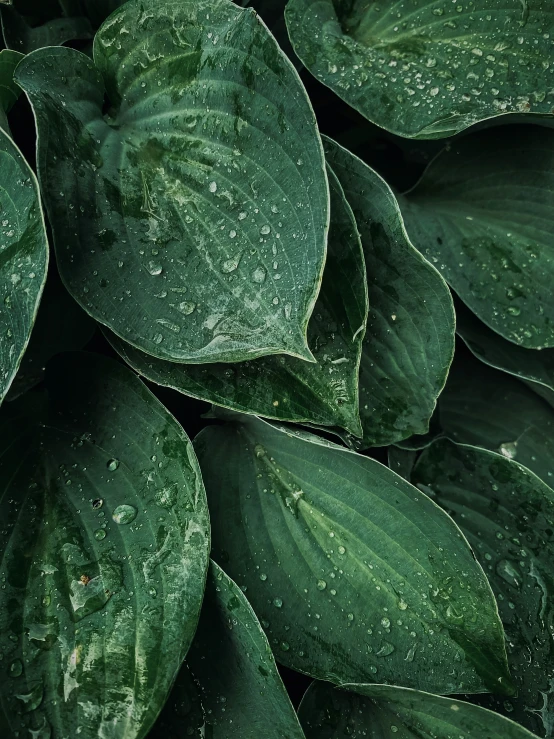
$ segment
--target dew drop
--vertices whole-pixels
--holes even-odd
[[[384,657],[388,656],[394,652],[395,648],[391,643],[387,642],[383,642],[382,646],[376,654],[377,657]]]
[[[161,274],[162,272],[162,266],[158,263],[153,261],[149,261],[147,267],[149,273],[153,276],[157,276]]]
[[[94,534],[95,539],[99,541],[103,540],[106,536],[106,532],[105,530],[100,528],[95,531]]]
[[[252,275],[253,282],[260,284],[264,282],[266,278],[267,274],[266,269],[262,266],[258,266]]]
[[[117,470],[120,464],[119,460],[118,460],[114,458],[108,461],[107,466],[108,470],[113,471]]]
[[[23,672],[23,665],[20,659],[15,659],[10,665],[8,671],[9,676],[15,678],[20,676]]]
[[[271,231],[271,229],[269,225],[265,225],[261,227],[260,232],[263,235],[268,235]]]
[[[137,516],[137,509],[133,506],[125,504],[116,507],[112,515],[113,520],[118,524],[123,525],[131,523]]]
[[[196,308],[196,304],[188,301],[184,301],[179,304],[179,311],[185,315],[190,315],[194,312]]]
[[[321,591],[326,590],[324,589],[328,586],[327,585],[326,581],[320,579],[317,583],[317,589]]]
[[[277,597],[273,601],[273,605],[278,608],[280,608],[283,606],[283,602],[282,599]]]
[[[209,190],[211,193],[215,193],[217,190],[217,183],[214,181],[213,181],[209,183]]]
[[[389,618],[385,617],[381,619],[381,625],[385,628],[390,628],[391,623]]]

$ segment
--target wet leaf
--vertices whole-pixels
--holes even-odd
[[[551,25],[550,0],[488,0],[486,5],[444,0],[418,0],[410,3],[400,0],[381,2],[319,0],[289,0],[285,14],[290,37],[296,53],[314,76],[372,122],[396,134],[412,138],[440,138],[454,134],[478,122],[506,113],[525,113],[550,114],[554,103],[551,80],[554,68],[550,62],[552,50]]]
[[[43,47],[61,45],[73,40],[91,39],[94,35],[92,27],[88,19],[83,17],[55,18],[35,27],[31,26],[24,17],[13,8],[3,8],[1,17],[3,38],[7,48],[16,50],[25,54]]]
[[[545,349],[541,351],[528,349],[514,345],[490,329],[462,304],[457,304],[456,309],[456,330],[472,353],[479,359],[492,367],[502,370],[527,382],[530,388],[540,395],[554,407],[554,349]]]
[[[412,473],[412,482],[427,492],[432,491],[434,499],[454,518],[466,536],[485,571],[495,594],[505,631],[510,670],[518,691],[517,697],[503,698],[485,696],[478,698],[481,704],[507,715],[542,736],[551,736],[554,725],[554,650],[551,637],[554,626],[554,579],[552,568],[554,553],[554,491],[521,465],[498,454],[468,446],[458,446],[447,440],[439,440],[422,453]]]
[[[288,667],[331,682],[389,680],[445,693],[495,689],[511,691],[505,664],[503,638],[495,602],[485,577],[456,526],[432,501],[380,463],[339,447],[278,428],[254,417],[217,411],[229,421],[224,426],[209,426],[194,440],[208,494],[212,525],[212,556],[244,590],[264,628],[277,659]]]
[[[363,446],[384,446],[417,434],[426,434],[438,395],[444,386],[454,350],[454,313],[451,295],[442,277],[414,248],[407,237],[398,205],[388,185],[371,169],[356,157],[328,138],[324,143],[327,158],[339,180],[358,224],[367,268],[370,311],[360,366],[360,412],[364,433]]]
[[[321,144],[310,103],[296,73],[256,14],[224,0],[131,0],[110,16],[95,37],[94,62],[76,51],[62,47],[38,50],[18,65],[17,80],[29,95],[38,120],[38,170],[52,228],[60,272],[66,286],[86,311],[125,340],[154,357],[188,363],[247,360],[264,355],[284,353],[312,360],[306,341],[307,324],[317,298],[325,256],[330,201]],[[102,117],[106,84],[108,115]]]
[[[150,738],[171,739],[171,729],[178,736],[184,736],[185,726],[189,732],[189,719],[179,714],[179,705],[193,706],[200,699],[206,722],[198,736],[209,736],[213,739],[303,739],[304,735],[280,677],[269,644],[261,627],[242,590],[212,561],[198,629],[183,670],[195,680],[176,686]]]
[[[326,268],[320,293],[308,329],[308,341],[317,364],[285,356],[262,358],[248,362],[233,364],[184,365],[152,358],[110,334],[108,338],[118,353],[137,371],[153,382],[173,388],[188,395],[234,410],[284,421],[309,422],[325,426],[340,426],[355,435],[361,436],[358,384],[359,366],[368,308],[365,263],[354,218],[335,175],[330,171],[331,201],[331,221]]]
[[[144,737],[165,701],[194,634],[202,600],[209,548],[209,522],[204,490],[192,445],[177,422],[130,371],[98,354],[62,354],[50,363],[47,374],[48,394],[30,393],[1,409],[0,432],[2,495],[1,567],[0,642],[4,660],[0,675],[3,724],[11,737],[41,731],[36,737]]]
[[[338,739],[346,735],[351,739],[419,739],[430,737],[445,739],[460,739],[472,737],[483,739],[533,739],[534,735],[514,722],[485,709],[460,701],[410,689],[388,685],[348,685],[348,690],[337,689],[323,682],[313,682],[304,696],[299,711],[299,715],[308,739]]]
[[[453,364],[446,387],[439,400],[439,416],[442,433],[457,442],[474,445],[498,452],[508,458],[513,458],[530,469],[549,485],[554,485],[554,410],[549,404],[516,378],[491,368],[468,355],[457,357]]]
[[[554,258],[551,245],[554,228],[552,205],[554,186],[554,130],[540,126],[523,126],[491,129],[464,137],[438,155],[424,173],[419,183],[399,200],[408,233],[414,245],[437,266],[447,281],[469,308],[489,327],[513,343],[532,349],[554,347],[554,302],[552,298],[552,285],[554,281]]]
[[[0,296],[0,403],[4,399],[16,374],[27,346],[36,316],[46,278],[48,262],[48,245],[45,225],[36,178],[19,150],[6,132],[2,129],[0,120]],[[0,69],[2,60],[6,58],[4,50],[0,55]],[[0,88],[0,96],[4,92],[7,88]]]
[[[408,481],[410,481],[410,474],[416,459],[416,452],[417,451],[399,448],[395,446],[390,446],[388,449],[388,465],[391,470]]]

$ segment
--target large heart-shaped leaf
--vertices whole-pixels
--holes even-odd
[[[468,539],[494,590],[505,631],[510,670],[518,689],[517,697],[508,700],[485,697],[479,698],[482,704],[506,714],[541,735],[551,736],[554,725],[554,704],[551,687],[554,683],[554,650],[552,644],[552,632],[554,628],[554,575],[551,567],[554,557],[554,491],[523,466],[498,454],[473,447],[458,446],[447,440],[438,440],[422,453],[411,475],[412,481],[428,493],[432,491],[434,499],[453,516]]]
[[[210,426],[194,440],[207,488],[212,521],[213,557],[245,591],[264,628],[279,661],[299,671],[334,682],[386,680],[446,693],[461,691],[511,690],[505,663],[503,637],[495,603],[484,574],[456,526],[431,500],[380,463],[342,448],[271,425],[261,419],[220,411],[229,421],[223,426]]]
[[[312,360],[306,337],[307,324],[317,298],[325,256],[329,208],[329,196],[322,149],[313,111],[294,69],[256,14],[225,0],[131,0],[110,16],[95,37],[94,60],[66,47],[42,49],[28,55],[18,67],[16,79],[30,97],[38,122],[38,170],[52,228],[60,273],[71,293],[89,313],[134,346],[156,357],[184,362],[238,361],[281,352]],[[109,113],[102,114],[106,91]]]
[[[205,718],[200,736],[208,736],[212,739],[303,739],[304,735],[280,677],[267,639],[243,591],[212,561],[198,629],[188,655],[184,673],[193,677],[193,681],[184,679],[174,689],[150,739],[167,738],[172,729],[184,736],[184,728],[189,728],[189,721],[181,715],[180,706],[201,701]]]
[[[439,400],[439,415],[441,432],[455,441],[473,445],[499,452],[507,458],[513,458],[530,469],[550,486],[554,485],[554,409],[545,401],[520,381],[503,372],[497,371],[469,356],[458,356],[453,364],[446,387]]]
[[[118,737],[143,738],[164,703],[194,634],[201,604],[208,561],[209,523],[204,490],[193,448],[178,423],[130,371],[108,359],[88,354],[59,355],[49,366],[47,377],[48,397],[32,392],[1,409],[0,432],[2,495],[0,641],[5,667],[0,673],[1,720],[5,735],[47,737]]]
[[[387,445],[415,434],[425,434],[438,396],[444,385],[454,350],[454,313],[451,295],[442,277],[412,246],[406,234],[398,205],[392,192],[382,178],[360,160],[331,140],[325,138],[324,145],[327,158],[339,180],[356,219],[361,236],[367,269],[370,311],[360,366],[360,412],[364,433],[363,446]]]
[[[388,685],[347,685],[349,690],[337,689],[326,683],[314,681],[305,694],[298,713],[308,739],[342,739],[345,735],[352,739],[518,739],[538,739],[535,735],[512,721],[490,711],[468,703],[410,689]]]
[[[4,130],[0,120],[0,293],[2,297],[0,304],[0,324],[2,328],[0,335],[0,404],[4,398],[15,376],[28,343],[37,312],[46,278],[48,262],[48,246],[37,181],[32,171],[19,150]]]
[[[532,389],[543,397],[554,407],[554,349],[545,349],[541,351],[526,349],[504,339],[498,334],[490,329],[461,303],[456,306],[456,330],[472,353],[482,361],[491,366],[509,373],[527,382]]]
[[[331,220],[326,267],[320,293],[308,329],[309,345],[318,364],[284,356],[262,358],[232,365],[222,363],[199,366],[179,364],[152,358],[111,334],[107,337],[120,355],[136,370],[150,380],[203,400],[231,409],[284,421],[307,422],[323,426],[338,426],[357,436],[361,436],[358,382],[361,350],[368,310],[366,270],[358,232],[354,218],[335,175],[329,171],[331,198]]]
[[[440,138],[454,134],[477,122],[508,112],[550,114],[554,104],[554,94],[550,82],[553,69],[550,62],[552,20],[549,0],[539,0],[531,4],[524,0],[489,0],[478,3],[451,2],[447,0],[388,0],[384,2],[367,2],[363,0],[289,0],[285,15],[294,50],[313,75],[370,120],[393,133],[412,138]]]
[[[440,153],[427,169],[419,183],[400,200],[408,234],[415,246],[435,264],[458,295],[484,323],[510,341],[528,348],[539,349],[554,346],[554,302],[551,297],[554,280],[553,219],[554,165],[554,130],[540,126],[492,128],[463,138]]]

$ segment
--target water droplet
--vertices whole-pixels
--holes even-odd
[[[10,664],[9,668],[8,673],[10,677],[19,677],[23,672],[23,664],[20,659],[16,659]]]
[[[283,603],[282,599],[277,597],[273,601],[273,605],[278,608],[281,608],[283,604]]]
[[[114,458],[108,461],[107,466],[108,470],[113,471],[117,470],[120,464],[119,460],[118,460]]]
[[[221,267],[221,271],[226,274],[229,274],[237,269],[242,255],[239,255],[234,257],[223,262]]]
[[[106,536],[107,535],[105,530],[103,529],[97,529],[94,533],[94,535],[95,539],[99,541],[103,540]]]
[[[162,266],[158,263],[153,261],[149,261],[147,267],[149,273],[153,276],[157,276],[161,274],[163,270],[162,271]]]
[[[390,628],[391,623],[389,618],[385,617],[381,619],[381,625],[385,628],[387,629]]]
[[[95,509],[99,509],[102,507],[103,503],[104,502],[102,498],[97,498],[92,501],[92,508]]]
[[[323,591],[327,586],[327,585],[326,581],[322,580],[318,580],[317,582],[317,586],[318,590]]]
[[[283,651],[287,651],[290,649],[290,645],[287,642],[283,641],[280,646]]]
[[[268,235],[271,231],[271,229],[269,225],[265,225],[261,227],[260,232],[263,235]]]
[[[116,507],[112,515],[113,520],[118,524],[123,525],[131,523],[135,519],[137,515],[137,509],[133,506],[125,504]]]
[[[23,703],[23,712],[30,712],[36,710],[42,702],[44,692],[42,683],[38,683],[28,693],[22,694],[16,694],[15,697]]]
[[[178,307],[180,312],[185,315],[189,315],[194,312],[196,308],[196,304],[192,302],[186,301],[182,301]]]
[[[522,580],[521,575],[516,566],[508,560],[504,559],[498,562],[496,566],[496,572],[503,580],[513,587],[520,589]]]
[[[215,193],[217,190],[217,183],[214,181],[213,181],[209,183],[209,190],[211,193]]]
[[[261,573],[259,576],[260,580],[264,582],[267,581],[267,575],[265,573]]]
[[[499,447],[499,452],[504,456],[509,459],[515,459],[517,452],[517,441],[515,442],[510,442],[502,443]]]
[[[342,555],[343,555],[347,552],[346,551],[345,547],[341,545],[341,546],[338,547],[338,553]]]
[[[382,646],[376,654],[377,657],[383,657],[388,656],[393,653],[395,649],[394,645],[388,642],[383,642]]]
[[[263,283],[265,281],[267,273],[265,268],[263,266],[259,266],[253,273],[252,276],[253,281],[259,284]]]

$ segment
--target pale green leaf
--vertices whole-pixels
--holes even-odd
[[[360,414],[364,431],[363,446],[384,446],[417,434],[426,433],[438,396],[444,385],[454,350],[454,313],[451,295],[442,277],[414,248],[407,237],[398,205],[390,188],[376,173],[356,157],[326,137],[324,143],[327,158],[339,180],[352,209],[360,232],[367,267],[370,310],[360,366]]]
[[[491,129],[464,137],[441,152],[429,166],[416,186],[400,199],[407,230],[414,245],[439,268],[446,280],[469,308],[489,327],[512,342],[531,349],[554,347],[554,300],[551,293],[554,280],[554,210],[554,130],[537,125]]]
[[[92,354],[62,354],[49,364],[46,381],[48,394],[30,393],[3,407],[0,419],[1,538],[0,649],[2,653],[0,725],[5,736],[108,738],[143,739],[164,703],[194,635],[201,605],[209,552],[209,521],[204,489],[193,448],[179,424],[129,370],[111,360]]]
[[[320,293],[308,329],[308,341],[317,365],[287,356],[268,357],[232,365],[222,363],[199,366],[179,364],[152,358],[109,333],[108,338],[118,353],[137,371],[150,380],[192,396],[230,409],[284,421],[307,422],[324,426],[340,426],[356,436],[361,436],[358,383],[361,350],[368,310],[366,273],[364,259],[354,218],[335,175],[329,171],[331,194],[331,220],[326,267]]]
[[[440,138],[454,134],[478,122],[506,113],[550,114],[554,104],[552,50],[554,21],[550,0],[488,0],[477,3],[445,0],[389,0],[375,2],[359,0],[289,0],[285,15],[293,48],[314,76],[372,122],[396,134],[412,138]]]
[[[244,590],[268,636],[278,660],[289,667],[331,682],[387,680],[444,693],[491,690],[510,691],[501,627],[492,593],[481,569],[456,525],[428,498],[379,462],[313,438],[309,440],[257,418],[220,411],[228,423],[204,429],[194,441],[208,492],[212,526],[212,556]]]
[[[510,670],[518,691],[517,696],[509,699],[485,696],[478,698],[481,704],[507,715],[542,736],[551,737],[554,727],[554,703],[552,696],[554,669],[552,634],[554,627],[554,575],[551,567],[554,556],[554,491],[523,466],[498,454],[468,446],[458,446],[447,440],[441,440],[434,443],[421,454],[412,473],[412,482],[418,485],[451,515],[465,534],[487,575],[496,597],[505,631]]]
[[[17,79],[33,103],[38,123],[38,170],[52,228],[60,273],[71,293],[90,314],[136,347],[159,358],[192,363],[247,360],[263,355],[284,353],[312,360],[305,333],[319,290],[325,256],[329,209],[329,195],[321,144],[312,108],[294,69],[256,14],[225,0],[130,0],[109,17],[95,37],[94,60],[64,46],[39,50],[27,56],[17,69]],[[101,114],[107,92],[108,115]]]
[[[346,686],[349,690],[337,689],[325,683],[315,681],[309,688],[301,703],[299,714],[307,739],[341,739],[345,736],[353,739],[537,739],[536,736],[512,721],[490,711],[465,702],[391,685],[369,685],[353,684]]]

